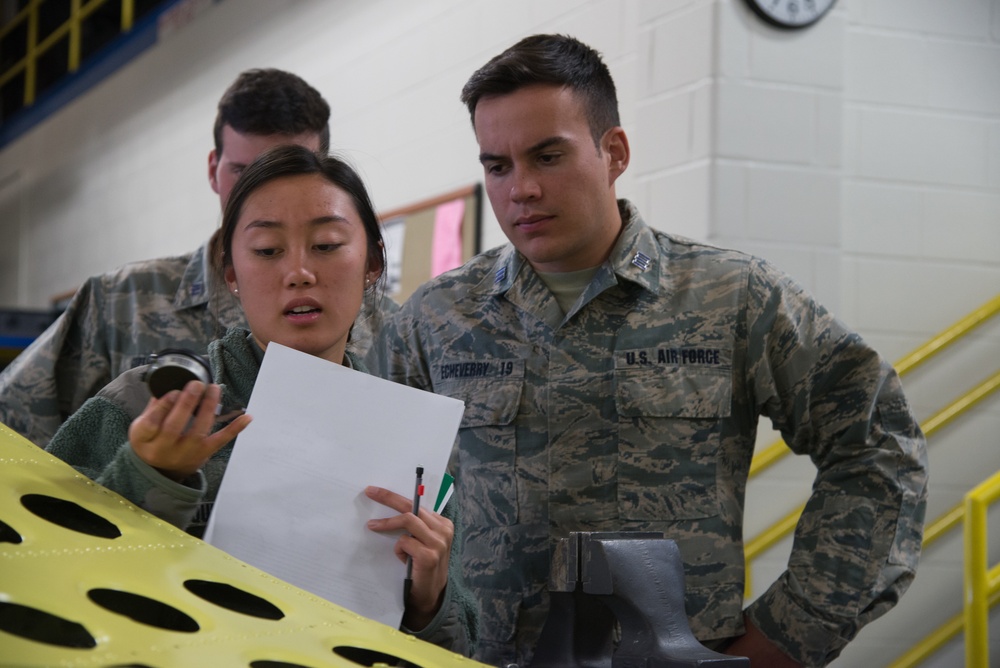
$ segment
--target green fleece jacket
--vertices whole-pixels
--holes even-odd
[[[105,487],[121,495],[140,508],[198,537],[202,536],[232,451],[232,442],[220,449],[196,474],[181,482],[171,480],[144,462],[135,454],[128,441],[128,430],[132,421],[142,413],[151,395],[144,380],[146,365],[125,372],[86,402],[64,423],[45,449]],[[478,607],[459,574],[461,536],[459,521],[450,513],[455,504],[449,504],[443,514],[454,522],[456,532],[450,559],[449,581],[439,613],[425,629],[413,635],[466,656],[472,655],[478,636]],[[208,356],[214,381],[222,387],[221,414],[227,416],[247,407],[264,354],[245,329],[234,328],[208,346]],[[360,371],[368,372],[360,359],[348,351],[344,364]]]

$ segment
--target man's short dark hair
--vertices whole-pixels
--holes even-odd
[[[329,151],[329,125],[330,107],[319,92],[298,76],[280,69],[250,69],[241,73],[225,92],[220,100],[214,128],[215,153],[220,156],[223,152],[222,129],[227,125],[238,133],[266,136],[278,134],[285,135],[297,135],[305,133],[315,133],[319,135],[321,153]]]
[[[575,38],[563,35],[540,34],[526,37],[493,58],[473,74],[463,88],[460,100],[467,106],[474,126],[476,105],[483,96],[510,94],[523,87],[540,84],[568,87],[582,96],[592,136],[598,147],[601,138],[608,129],[620,125],[616,89],[609,71],[598,52]]]

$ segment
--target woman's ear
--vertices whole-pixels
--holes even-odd
[[[380,252],[373,257],[369,257],[368,266],[368,270],[366,273],[366,286],[370,284],[374,284],[383,273],[385,268],[384,263],[385,259],[384,246],[383,242],[379,240],[378,245]]]
[[[226,282],[228,290],[233,294],[237,296],[239,295],[238,286],[234,269],[231,264],[224,268],[224,278]]]

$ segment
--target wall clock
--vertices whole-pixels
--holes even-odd
[[[748,4],[755,13],[767,22],[777,27],[787,29],[800,29],[815,23],[832,7],[836,0],[746,0]]]

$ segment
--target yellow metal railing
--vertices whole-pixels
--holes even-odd
[[[965,555],[964,564],[964,620],[966,668],[976,668],[989,665],[989,610],[991,598],[1000,594],[1000,564],[990,569],[988,551],[988,510],[990,505],[1000,499],[1000,471],[968,493],[965,498],[964,542]]]
[[[997,295],[899,360],[894,367],[901,376],[911,371],[941,352],[985,322],[1000,313],[1000,295]],[[925,436],[929,437],[994,392],[1000,389],[1000,371],[993,375],[927,419],[921,426]],[[784,538],[792,533],[804,508],[804,503],[746,543],[746,597],[752,594],[751,562]],[[961,631],[964,625],[964,616],[959,614],[894,662],[891,668],[906,668],[917,665],[936,651]],[[959,504],[928,525],[925,530],[923,546],[927,547],[960,525],[966,514],[964,505]],[[779,439],[754,456],[750,471],[751,478],[787,456],[791,450]],[[1000,600],[1000,591],[994,591],[984,599],[990,608]]]
[[[921,664],[959,634],[965,626],[964,613],[960,613],[955,615],[888,666],[887,668],[911,668]],[[1000,593],[994,593],[989,599],[989,606],[993,608],[1000,600]]]
[[[22,25],[26,26],[26,47],[25,56],[0,73],[0,88],[19,75],[24,73],[23,107],[34,105],[37,94],[37,62],[43,55],[66,38],[68,46],[67,73],[76,72],[81,65],[81,46],[82,24],[87,18],[105,4],[112,2],[121,2],[121,32],[128,32],[132,28],[134,20],[134,0],[70,0],[70,17],[51,32],[39,43],[39,14],[44,11],[44,0],[29,0],[26,6],[16,13],[0,30],[0,41]]]
[[[952,617],[931,634],[922,639],[888,666],[888,668],[912,668],[921,664],[961,632],[965,625],[965,616],[961,613]],[[928,436],[948,424],[958,416],[962,411],[966,410],[1000,386],[1000,371],[965,395],[967,402],[960,399],[928,419],[925,423],[924,431]],[[959,503],[926,526],[922,546],[926,549],[949,532],[958,528],[967,517],[965,503]],[[992,607],[1000,601],[1000,591],[990,594],[988,606]]]
[[[953,616],[932,633],[922,639],[890,664],[886,668],[913,668],[920,665],[962,632],[965,626],[965,617],[963,612]],[[949,532],[963,525],[966,515],[965,502],[956,505],[925,528],[923,543],[924,550]],[[1000,602],[1000,591],[993,591],[988,598],[988,607],[991,608]]]

